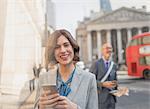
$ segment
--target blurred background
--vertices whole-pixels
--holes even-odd
[[[80,47],[80,55],[81,61],[77,64],[87,71],[92,63],[96,60],[101,57],[101,45],[106,42],[110,42],[113,47],[113,53],[112,58],[118,65],[118,76],[121,85],[130,87],[130,85],[134,89],[132,93],[136,96],[132,96],[132,101],[128,103],[127,100],[129,98],[121,98],[120,105],[118,102],[118,109],[124,109],[121,106],[126,100],[127,104],[124,106],[133,106],[124,108],[127,109],[148,109],[149,105],[150,97],[149,89],[150,87],[149,80],[145,80],[129,76],[127,71],[128,69],[126,59],[126,48],[129,44],[133,36],[138,35],[142,33],[150,32],[150,0],[1,0],[0,3],[0,71],[0,109],[11,109],[17,108],[18,105],[16,105],[20,99],[20,95],[22,94],[22,89],[26,89],[25,93],[28,95],[36,88],[33,88],[32,81],[38,78],[39,72],[45,72],[44,65],[45,61],[44,56],[45,48],[45,44],[47,39],[52,32],[57,29],[64,28],[69,30],[77,41]],[[133,105],[134,103],[133,101],[141,103],[145,106],[142,107]],[[143,102],[139,101],[135,101],[134,97],[140,96]],[[146,57],[147,66],[150,66],[150,57],[149,55],[147,59]],[[147,44],[150,44],[150,36],[147,39]],[[133,92],[137,92],[137,88],[141,90],[138,94],[133,93]],[[150,47],[149,45],[145,51],[150,51]],[[9,102],[8,98],[11,98]],[[9,104],[11,104],[9,108]],[[149,52],[146,53],[150,54]],[[149,74],[149,68],[148,71]]]

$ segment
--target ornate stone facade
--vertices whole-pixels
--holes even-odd
[[[125,51],[127,44],[130,40],[132,36],[145,32],[149,32],[150,30],[150,13],[146,12],[146,11],[130,8],[123,7],[108,13],[106,13],[97,18],[90,20],[90,17],[89,19],[79,23],[76,32],[77,41],[81,43],[79,43],[81,51],[80,58],[87,64],[92,62],[94,60],[101,57],[101,48],[102,44],[106,42],[110,42],[112,44],[113,48],[113,57],[114,61],[120,64],[125,64]],[[84,42],[83,40],[84,38]],[[84,47],[83,45],[84,43]]]

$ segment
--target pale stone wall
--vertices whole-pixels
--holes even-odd
[[[44,34],[43,30],[42,30],[41,26],[44,25],[44,15],[42,15],[42,8],[39,2],[42,0],[31,0],[33,1],[27,0],[7,0],[7,4],[6,21],[3,20],[5,29],[5,33],[4,37],[5,38],[3,48],[3,55],[2,53],[3,58],[1,70],[1,91],[4,93],[10,93],[19,94],[20,90],[26,81],[32,78],[33,78],[33,73],[32,69],[34,64],[36,63],[37,64],[41,63],[42,57],[41,38]],[[1,32],[0,34],[4,34],[4,33]]]
[[[6,17],[6,13],[7,9],[6,11],[7,7],[7,3],[6,5],[7,1],[8,0],[0,0],[0,8],[1,6],[0,13],[0,17],[1,15],[0,20],[0,83],[1,85],[2,71],[1,71],[3,56],[3,49],[4,45],[3,47],[4,43],[4,39],[5,31],[4,33],[5,29],[5,25],[6,21],[5,23]],[[1,86],[0,88],[1,90]]]

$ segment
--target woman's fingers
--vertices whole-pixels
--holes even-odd
[[[53,107],[56,109],[77,109],[77,105],[69,100],[67,97],[61,96],[60,95],[58,102],[57,100],[57,105]]]
[[[68,109],[68,106],[66,105],[57,105],[53,108],[58,109]]]
[[[40,98],[40,100],[43,100],[41,101],[54,98],[59,96],[59,94],[52,94],[50,95],[42,94]]]
[[[49,105],[44,105],[40,104],[38,105],[42,108],[39,109],[45,109],[46,107],[51,108],[56,106],[57,104],[57,102],[54,103]]]
[[[59,94],[50,94],[52,95],[45,96],[41,96],[40,99],[39,103],[43,105],[50,105],[58,101],[59,99]]]
[[[60,96],[58,101],[57,102],[57,106],[56,104],[55,109],[69,109],[68,106],[69,108],[70,102],[66,97],[62,96]]]
[[[42,105],[50,105],[56,103],[57,103],[57,102],[59,99],[59,97],[55,97],[57,98],[49,99],[51,100],[40,101],[38,102]]]
[[[67,103],[67,101],[65,100],[61,100],[57,101],[57,104],[60,105],[66,105]]]
[[[52,94],[47,96],[49,100],[54,98],[59,97],[59,94]]]
[[[66,100],[68,99],[64,96],[59,96],[59,100],[62,101],[62,100]]]

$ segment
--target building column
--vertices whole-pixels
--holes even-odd
[[[111,30],[107,30],[107,42],[111,44]]]
[[[138,28],[138,34],[141,34],[142,32],[142,28]]]
[[[121,30],[117,30],[117,37],[118,51],[118,63],[121,63],[123,61],[122,50],[122,45],[121,34]]]
[[[97,31],[97,48],[98,58],[102,57],[101,56],[101,32],[99,31]]]
[[[92,32],[88,31],[87,36],[87,42],[88,48],[87,46],[88,50],[88,61],[91,62],[92,60],[92,48],[91,37],[91,33]]]
[[[77,39],[78,44],[80,47],[80,54],[79,52],[80,59],[83,59],[82,55],[83,57],[83,50],[81,50],[85,48],[82,47],[82,36],[78,36],[78,41]]]
[[[3,53],[4,48],[5,34],[5,33],[6,20],[8,19],[6,19],[7,13],[7,0],[0,0],[0,8],[1,6],[0,11],[0,16],[1,14],[0,21],[0,94],[1,96],[1,91],[2,91],[1,87],[3,86],[1,86],[2,84],[1,80],[2,82],[2,71],[3,57],[4,53],[3,55],[4,51]]]
[[[130,41],[132,37],[131,30],[130,28],[127,28],[127,30],[128,42]]]

